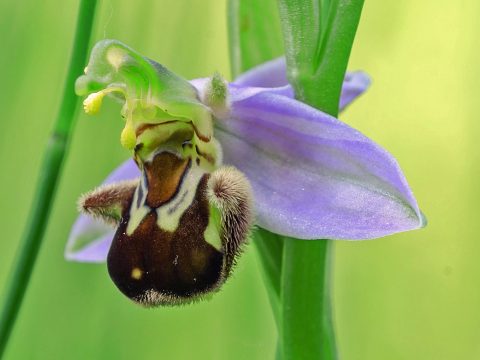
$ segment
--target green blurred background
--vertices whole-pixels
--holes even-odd
[[[382,144],[397,157],[430,223],[426,229],[368,242],[337,242],[335,261],[335,312],[339,349],[344,360],[387,359],[480,359],[480,252],[478,210],[480,194],[477,178],[480,174],[478,139],[480,124],[478,117],[480,62],[478,17],[480,2],[473,0],[456,1],[414,0],[395,1],[367,0],[349,68],[366,70],[373,78],[372,90],[343,114],[342,119]],[[129,156],[118,143],[121,126],[117,105],[107,101],[99,117],[79,116],[43,246],[5,358],[10,359],[273,359],[276,343],[276,331],[252,245],[248,248],[231,280],[211,301],[180,308],[140,309],[121,296],[108,277],[105,266],[68,263],[63,260],[64,244],[76,214],[76,197],[97,185],[116,165]],[[2,237],[0,244],[0,292],[4,287],[30,205],[43,151],[57,111],[70,52],[78,1],[1,0],[0,5],[0,74],[1,86],[0,159],[1,169],[0,210]],[[228,77],[229,67],[224,0],[188,0],[124,1],[101,0],[93,40],[115,37],[187,78],[202,77],[218,71]]]

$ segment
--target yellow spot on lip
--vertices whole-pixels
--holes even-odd
[[[143,275],[143,271],[139,268],[133,268],[131,273],[131,277],[136,280],[140,280],[141,279]]]

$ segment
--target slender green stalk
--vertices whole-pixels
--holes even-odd
[[[64,87],[63,96],[52,134],[46,149],[34,199],[30,212],[25,232],[23,234],[15,261],[5,293],[3,306],[0,321],[0,359],[4,352],[22,302],[37,256],[48,220],[63,161],[70,137],[77,103],[77,98],[74,92],[74,83],[77,76],[81,74],[86,62],[87,51],[90,39],[96,4],[96,0],[81,0],[78,13],[75,37],[67,76]]]
[[[232,77],[235,78],[243,72],[257,65],[283,54],[283,42],[277,8],[276,0],[228,0],[228,23],[230,58]],[[259,227],[253,234],[253,242],[256,247],[263,272],[265,283],[277,326],[280,320],[280,283],[283,252],[283,238]]]
[[[362,10],[363,0],[279,0],[280,13],[284,35],[289,80],[294,87],[298,99],[332,115],[337,116],[341,89],[351,49]],[[335,342],[334,330],[332,318],[330,281],[331,277],[332,241],[328,240],[312,241],[301,241],[294,239],[286,239],[284,249],[281,296],[282,312],[281,342],[283,359],[315,359],[330,360],[338,358]]]

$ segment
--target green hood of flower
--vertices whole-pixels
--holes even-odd
[[[138,138],[145,128],[151,129],[157,125],[168,125],[170,133],[182,128],[194,132],[197,137],[206,142],[210,141],[213,129],[211,112],[208,107],[201,103],[196,90],[189,82],[173,73],[161,65],[139,54],[119,41],[113,40],[103,40],[96,44],[92,52],[89,63],[85,70],[85,74],[78,78],[76,84],[76,93],[82,96],[89,95],[84,102],[85,111],[90,114],[98,112],[104,96],[108,94],[123,102],[122,114],[126,122],[121,138],[122,145],[132,150],[138,142]],[[152,151],[156,145],[152,142],[159,142],[158,135],[150,139],[142,139],[142,145],[150,146]],[[161,133],[165,133],[164,127]]]

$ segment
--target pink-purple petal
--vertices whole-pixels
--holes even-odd
[[[72,261],[85,262],[101,262],[105,261],[107,255],[115,232],[113,228],[94,218],[81,214],[75,222],[70,233],[65,251],[65,258]],[[108,184],[124,180],[134,179],[140,176],[140,172],[133,159],[128,159],[110,174],[102,184]]]
[[[270,91],[255,91],[232,85],[232,118],[219,123],[216,135],[223,147],[225,163],[234,165],[246,174],[253,186],[258,225],[277,233],[303,239],[369,239],[422,227],[423,220],[414,197],[396,161],[388,152],[360,133],[334,118],[300,102]]]
[[[257,66],[239,76],[234,82],[235,85],[246,87],[259,87],[268,88],[281,87],[289,85],[286,74],[286,64],[284,56]],[[340,109],[341,111],[360,95],[367,90],[371,82],[367,74],[361,71],[354,71],[346,74],[342,89],[340,100]],[[288,96],[293,97],[293,91],[290,91]]]

